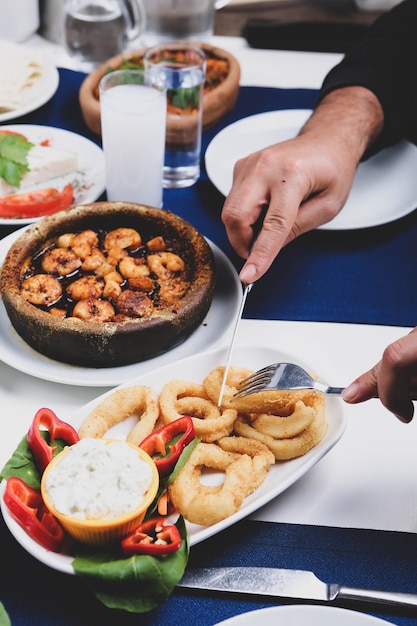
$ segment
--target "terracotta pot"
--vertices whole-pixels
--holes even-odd
[[[212,89],[208,90],[206,81],[206,88],[204,96],[203,126],[204,130],[213,125],[234,107],[239,92],[240,66],[235,57],[223,49],[206,44],[191,42],[187,42],[198,46],[204,50],[208,59],[214,58],[227,61],[228,67],[228,73],[225,79]],[[138,50],[125,52],[110,59],[88,75],[81,85],[79,93],[79,100],[84,120],[88,127],[97,134],[101,134],[99,91],[98,86],[101,79],[109,69],[120,69],[122,64],[127,61],[141,62],[145,49]],[[210,80],[210,69],[207,73],[207,79]]]
[[[211,249],[203,236],[189,223],[171,212],[133,203],[111,202],[99,202],[86,205],[75,206],[43,219],[30,227],[17,239],[8,252],[0,274],[0,288],[3,301],[11,322],[17,333],[36,351],[58,361],[89,367],[111,367],[139,362],[163,353],[181,343],[202,323],[211,305],[215,284],[215,263]],[[121,227],[134,228],[142,237],[143,254],[147,254],[146,242],[161,235],[169,245],[168,249],[182,257],[185,264],[184,277],[186,284],[185,293],[155,305],[151,315],[147,314],[143,317],[125,317],[120,321],[86,321],[74,318],[69,308],[67,318],[62,319],[31,303],[22,294],[21,283],[30,266],[37,267],[35,258],[50,246],[55,246],[56,238],[65,233],[77,233],[87,229],[103,234]],[[57,308],[66,306],[58,302]],[[155,283],[157,295],[159,286]]]

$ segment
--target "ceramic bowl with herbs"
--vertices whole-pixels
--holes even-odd
[[[239,92],[240,66],[237,60],[232,54],[225,50],[208,44],[196,42],[186,42],[202,49],[206,57],[206,76],[204,92],[203,131],[212,126],[234,107]],[[111,58],[87,76],[81,85],[79,93],[79,100],[83,117],[88,127],[97,134],[101,134],[100,106],[99,97],[99,82],[106,73],[121,69],[143,69],[143,59],[145,48],[137,50],[131,50]]]

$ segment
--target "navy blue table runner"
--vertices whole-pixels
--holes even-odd
[[[253,319],[268,319],[341,322],[414,326],[417,318],[417,265],[416,260],[417,216],[415,212],[390,224],[367,229],[347,231],[315,231],[302,236],[282,251],[265,277],[257,283],[245,308],[245,317]],[[245,116],[277,109],[312,108],[318,93],[310,89],[284,89],[249,87],[241,87],[236,107],[215,126],[203,134],[202,177],[194,187],[181,190],[164,190],[164,206],[189,220],[224,251],[239,270],[243,263],[230,247],[220,217],[224,198],[210,182],[204,169],[204,153],[208,144],[217,132],[227,125]],[[63,128],[85,135],[100,145],[100,139],[88,130],[82,118],[78,100],[78,89],[85,75],[60,68],[60,84],[56,95],[39,110],[20,118],[17,122],[49,125]],[[3,235],[15,229],[2,228]]]
[[[417,535],[413,534],[261,522],[243,520],[236,525],[192,548],[189,566],[244,566],[248,565],[308,569],[327,582],[413,593],[417,592]],[[163,626],[211,626],[222,620],[244,612],[285,603],[267,598],[177,590],[157,609],[147,614],[137,615],[109,609],[101,605],[77,577],[59,573],[36,561],[16,543],[3,524],[0,531],[0,554],[13,556],[11,560],[3,558],[0,576],[0,597],[11,617],[13,626],[89,626],[96,624],[103,626]],[[373,614],[399,626],[417,625],[417,609],[400,611],[384,609],[375,605],[341,604],[336,605]]]

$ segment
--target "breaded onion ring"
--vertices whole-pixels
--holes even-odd
[[[222,407],[231,408],[236,408],[231,402],[234,394],[238,392],[239,383],[245,378],[251,374],[253,370],[234,366],[230,366],[228,373],[222,401]],[[211,370],[205,378],[203,382],[203,386],[208,396],[217,407],[221,389],[225,367],[222,365]]]
[[[305,454],[322,440],[327,430],[327,424],[324,407],[324,401],[320,396],[316,406],[314,418],[306,429],[296,436],[287,438],[275,438],[265,434],[255,429],[248,418],[243,416],[239,416],[235,423],[234,428],[235,432],[241,436],[251,438],[266,444],[275,456],[276,460],[287,460],[301,456]],[[305,411],[306,407],[301,400],[295,403],[294,412],[299,411]]]
[[[168,423],[184,415],[192,416],[196,437],[201,438],[203,442],[209,443],[232,433],[234,423],[237,417],[237,411],[233,409],[226,410],[222,412],[208,397],[203,385],[181,380],[172,380],[163,387],[159,399],[161,415],[164,423]]]
[[[138,421],[126,438],[128,442],[138,445],[155,427],[159,414],[158,395],[148,386],[135,386],[117,390],[108,396],[98,405],[92,411],[85,419],[79,430],[80,438],[90,437],[97,438],[103,437],[110,428],[131,416],[137,416]]]
[[[198,443],[176,479],[168,487],[169,495],[176,510],[189,522],[205,526],[210,526],[236,513],[251,489],[251,476],[252,461],[249,456],[226,451],[212,443]],[[203,468],[207,468],[221,471],[225,473],[223,485],[215,486],[204,485],[200,480]]]

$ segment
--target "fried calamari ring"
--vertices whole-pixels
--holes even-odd
[[[246,454],[252,458],[251,482],[250,493],[253,493],[262,483],[265,479],[266,475],[270,468],[275,462],[275,457],[271,450],[263,443],[254,439],[250,439],[245,437],[235,436],[221,438],[217,443],[222,449],[228,452],[232,452],[242,454]]]
[[[134,386],[116,390],[95,407],[85,419],[79,430],[80,438],[90,437],[97,438],[103,437],[110,428],[132,416],[137,416],[138,422],[128,434],[127,441],[136,445],[152,432],[159,416],[158,395],[148,386]]]
[[[190,522],[208,527],[227,518],[237,512],[251,488],[251,478],[252,460],[248,455],[229,452],[212,443],[199,443],[194,449],[186,463],[175,480],[169,485],[168,489],[170,498],[178,513]],[[215,486],[206,485],[201,482],[201,475],[204,468],[224,472],[224,481],[221,485]]]
[[[184,415],[192,416],[196,436],[204,442],[209,443],[228,435],[233,431],[233,425],[237,417],[237,411],[233,409],[222,411],[209,399],[203,385],[181,380],[170,380],[162,389],[159,399],[161,417],[166,424]]]
[[[236,408],[231,402],[234,394],[237,393],[240,382],[252,373],[252,371],[246,368],[231,366],[228,372],[226,383],[222,400],[222,407],[231,408]],[[221,389],[225,367],[222,365],[211,370],[205,378],[203,382],[203,386],[208,396],[217,407]]]
[[[263,413],[281,416],[288,416],[293,414],[296,402],[301,400],[305,405],[313,406],[319,395],[316,391],[302,390],[287,391],[279,390],[266,390],[233,400],[230,405],[242,413],[250,414],[252,413],[263,414]]]
[[[185,397],[177,398],[175,404],[178,414],[182,415],[186,414],[201,419],[216,419],[220,417],[221,413],[218,407],[213,404],[210,400],[204,398],[193,396],[187,396]]]
[[[242,454],[246,454],[253,458],[257,456],[263,456],[266,462],[270,465],[274,464],[275,459],[269,448],[263,443],[257,440],[239,436],[228,436],[220,439],[216,442],[224,451]]]
[[[287,460],[301,456],[305,454],[322,440],[327,430],[327,423],[325,413],[324,399],[318,396],[315,408],[315,415],[309,426],[299,434],[293,437],[285,438],[275,438],[265,434],[255,429],[251,423],[248,417],[239,416],[234,425],[234,431],[241,436],[251,438],[266,444],[275,456],[276,460]],[[305,412],[306,408],[311,409],[311,407],[306,407],[301,400],[295,403],[294,412],[299,411]]]
[[[299,434],[310,425],[314,417],[315,413],[313,407],[306,407],[306,411],[294,411],[291,415],[285,416],[273,415],[265,413],[259,414],[252,414],[249,416],[252,422],[252,426],[257,430],[266,435],[269,435],[275,438],[286,438],[293,437]]]

